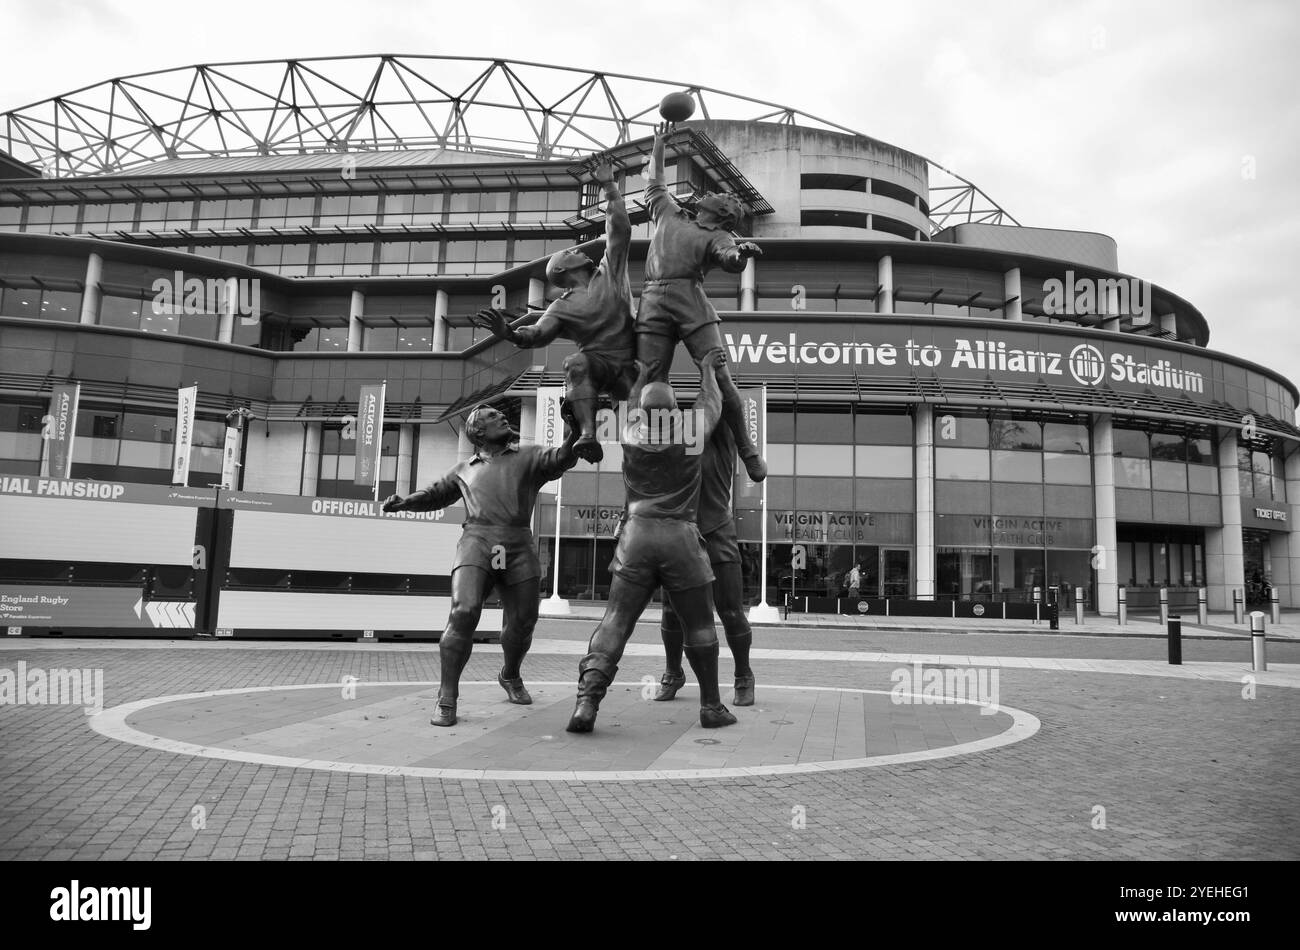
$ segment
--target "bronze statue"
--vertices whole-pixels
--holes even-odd
[[[747,260],[761,254],[761,248],[749,241],[736,242],[731,233],[741,220],[744,207],[730,194],[708,194],[697,203],[693,214],[683,209],[669,193],[664,181],[665,126],[656,132],[645,196],[655,231],[647,253],[645,280],[635,325],[637,360],[645,365],[658,365],[654,381],[667,382],[675,346],[680,338],[697,364],[708,354],[723,347],[719,317],[704,292],[703,277],[716,265],[733,274],[744,270]],[[716,367],[724,417],[735,438],[743,464],[752,482],[766,478],[767,466],[747,433],[740,394],[724,362]]]
[[[494,586],[498,586],[504,614],[501,641],[505,661],[497,679],[511,703],[527,705],[533,702],[522,680],[520,666],[529,648],[538,615],[540,567],[531,528],[534,507],[540,486],[572,468],[578,460],[573,448],[578,433],[570,412],[564,413],[568,426],[564,444],[554,449],[518,444],[518,436],[501,411],[481,405],[466,418],[466,432],[477,453],[423,490],[404,497],[392,494],[383,502],[383,510],[438,510],[463,499],[467,516],[452,568],[450,614],[439,644],[441,675],[437,714],[430,721],[437,726],[455,725],[459,678],[469,658],[483,603]]]
[[[732,507],[732,486],[736,453],[734,439],[728,426],[719,424],[705,446],[701,461],[702,470],[697,524],[704,539],[714,579],[712,587],[713,603],[722,622],[728,646],[733,656],[735,671],[733,703],[738,706],[753,706],[755,682],[749,658],[753,632],[744,611],[741,559]],[[661,638],[665,646],[666,668],[654,699],[658,701],[671,701],[686,682],[682,667],[683,629],[672,603],[665,598],[661,621]]]
[[[674,392],[667,383],[651,381],[661,367],[642,363],[629,401],[638,411],[631,412],[622,435],[624,481],[628,492],[625,513],[611,565],[612,581],[605,614],[589,642],[589,652],[580,662],[577,702],[566,731],[589,733],[634,627],[657,587],[663,587],[685,629],[685,653],[700,685],[700,724],[709,729],[737,722],[720,700],[717,675],[719,652],[709,587],[714,578],[696,521],[702,458],[685,433]],[[709,439],[719,422],[722,408],[717,375],[726,358],[719,348],[700,361],[700,393],[694,408],[700,437]]]
[[[498,309],[483,309],[475,317],[473,322],[522,348],[543,347],[559,337],[576,342],[579,350],[564,361],[567,389],[566,400],[573,408],[580,432],[573,451],[581,458],[594,464],[604,457],[596,432],[596,402],[603,392],[618,400],[626,399],[636,375],[634,359],[633,306],[627,266],[631,235],[631,225],[623,198],[616,185],[612,167],[608,162],[598,165],[593,176],[603,186],[607,200],[605,252],[598,266],[577,248],[565,248],[552,256],[545,271],[549,280],[566,291],[530,326],[531,313],[511,324],[506,318],[512,314]]]

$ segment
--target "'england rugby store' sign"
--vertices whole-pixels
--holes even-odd
[[[882,316],[863,316],[847,322],[781,316],[774,320],[727,319],[722,328],[728,356],[737,373],[768,377],[826,375],[855,375],[880,378],[932,377],[944,380],[982,380],[989,377],[1001,382],[1032,384],[1041,378],[1057,390],[1091,390],[1105,386],[1118,391],[1143,392],[1206,403],[1217,402],[1264,411],[1280,418],[1291,418],[1296,401],[1289,387],[1280,379],[1220,358],[1185,352],[1186,347],[1137,344],[1109,339],[1110,334],[1081,334],[1038,329],[1010,329],[975,320],[904,324]],[[684,363],[673,370],[687,372]]]

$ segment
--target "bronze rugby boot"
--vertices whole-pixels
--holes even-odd
[[[565,731],[576,733],[588,733],[593,730],[600,703],[617,670],[617,666],[605,655],[592,653],[582,659],[579,666],[580,673],[577,699],[574,711]]]
[[[719,647],[716,638],[707,646],[685,646],[685,652],[698,681],[701,695],[700,721],[703,728],[717,728],[735,724],[738,720],[721,702],[718,681]]]
[[[733,704],[739,706],[753,706],[755,701],[755,678],[752,674],[745,676],[736,676],[734,680],[734,691]]]
[[[456,698],[446,699],[440,694],[438,699],[437,710],[435,714],[430,720],[431,725],[442,727],[449,727],[455,725],[457,721],[457,713]]]
[[[521,705],[531,705],[533,701],[523,682],[522,677],[506,678],[503,670],[498,675],[498,682],[506,693],[509,703]]]
[[[683,671],[679,669],[675,672],[666,671],[662,676],[655,695],[653,699],[660,702],[673,700],[678,692],[687,682]]]

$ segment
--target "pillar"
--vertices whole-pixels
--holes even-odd
[[[878,260],[878,281],[880,288],[877,304],[878,313],[894,313],[894,286],[891,256],[885,255]]]
[[[235,315],[239,304],[239,290],[236,278],[231,277],[226,280],[222,306],[219,316],[217,341],[223,343],[232,343],[233,337]]]
[[[1118,587],[1121,581],[1118,574],[1117,526],[1114,469],[1114,448],[1112,418],[1110,414],[1097,414],[1093,416],[1092,435],[1092,454],[1094,478],[1094,506],[1095,534],[1093,562],[1097,571],[1096,608],[1101,615],[1114,616],[1118,614]]]
[[[80,323],[84,325],[95,325],[98,321],[98,313],[102,297],[100,286],[102,276],[103,260],[99,254],[92,252],[88,256],[84,290],[80,318]]]
[[[445,352],[447,348],[447,329],[446,318],[449,307],[449,299],[447,294],[443,289],[436,290],[433,328],[432,333],[432,352]]]
[[[411,493],[412,462],[415,448],[415,427],[411,424],[400,424],[399,429],[399,438],[396,471],[396,480],[395,493],[402,495]]]
[[[322,443],[322,422],[317,421],[305,423],[302,480],[302,496],[313,496],[317,493],[320,465],[320,458]]]
[[[536,429],[537,399],[530,397],[524,397],[521,401],[520,434],[520,443],[529,444],[535,443]]]
[[[916,598],[923,600],[933,599],[935,594],[935,570],[936,556],[934,538],[934,508],[935,486],[933,461],[934,455],[934,408],[927,404],[917,405],[914,417],[915,491],[915,533],[916,547],[915,560]]]
[[[1004,316],[1006,320],[1019,322],[1023,320],[1022,301],[1021,270],[1017,267],[1004,272],[1004,297],[1006,301],[1004,308]]]
[[[756,310],[756,261],[752,257],[747,260],[743,271],[740,276],[740,297],[739,302],[740,310],[744,312],[752,312]]]
[[[1237,455],[1237,430],[1233,428],[1220,429],[1218,449],[1221,514],[1222,526],[1206,528],[1206,576],[1209,608],[1218,611],[1231,611],[1233,590],[1243,590],[1245,585],[1239,474]]]
[[[364,305],[365,301],[364,294],[360,291],[354,290],[351,294],[348,327],[347,352],[358,352],[362,350],[364,325],[362,321],[364,314]]]

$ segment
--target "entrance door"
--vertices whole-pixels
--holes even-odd
[[[911,588],[911,551],[907,549],[892,549],[884,548],[881,554],[881,596],[888,598],[910,598]]]

